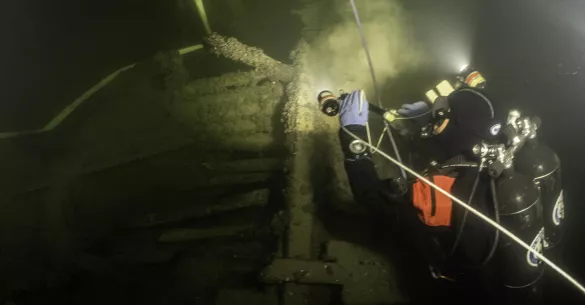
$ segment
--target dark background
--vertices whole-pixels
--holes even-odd
[[[11,1],[2,3],[2,63],[1,118],[0,129],[5,130],[31,129],[41,127],[65,106],[104,77],[124,66],[146,58],[161,50],[167,50],[198,43],[197,30],[187,33],[182,28],[189,30],[190,26],[180,27],[181,18],[175,1],[74,1],[67,0],[58,2],[42,1]]]
[[[581,217],[585,216],[582,199],[585,195],[580,183],[584,173],[583,155],[585,151],[583,110],[585,51],[585,22],[580,17],[585,15],[585,2],[574,0],[547,1],[543,0],[429,1],[403,1],[422,42],[438,60],[446,49],[428,38],[434,34],[436,22],[447,24],[445,31],[454,33],[463,28],[473,28],[473,62],[486,77],[495,103],[502,112],[513,107],[541,116],[544,123],[540,136],[561,156],[568,213],[571,221],[571,229],[565,240],[564,259],[568,272],[585,281],[585,249],[582,245],[585,229]],[[64,0],[60,1],[14,1],[0,4],[0,35],[2,42],[0,53],[0,131],[41,128],[65,106],[103,77],[125,65],[148,58],[158,51],[174,49],[200,43],[203,33],[198,19],[181,7],[189,5],[190,1],[80,1]],[[246,14],[216,18],[224,12],[221,3],[207,3],[212,28],[227,35],[235,35],[246,43],[258,46],[277,59],[284,61],[300,37],[300,22],[290,12],[297,1],[249,1]],[[409,78],[431,79],[443,73],[442,65],[437,64],[421,70],[421,75],[413,74]],[[412,85],[400,88],[397,96],[411,97],[425,88]],[[566,298],[576,297],[574,289],[559,285]],[[248,27],[234,26],[236,21],[246,23]],[[433,16],[432,22],[422,16]],[[200,69],[214,69],[203,65]]]

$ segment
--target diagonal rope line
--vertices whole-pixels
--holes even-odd
[[[370,131],[369,122],[367,122],[365,128],[366,126],[366,132],[368,140],[368,142],[371,146],[372,142],[371,133]],[[370,153],[373,155],[375,152],[375,150],[370,148]],[[383,134],[382,135],[383,137]]]
[[[372,154],[375,154],[378,150],[383,140],[384,134],[386,132],[386,128],[388,127],[384,127],[384,128],[378,139],[376,147],[373,150]]]
[[[585,294],[585,288],[579,282],[542,254],[536,251],[514,234],[488,217],[451,194],[433,183],[407,166],[391,157],[382,151],[378,150],[380,154],[401,168],[451,199],[458,204],[485,222],[498,230],[504,234],[524,248],[529,251],[557,272],[582,292]],[[341,127],[344,131],[352,137],[358,140],[362,140],[360,138],[348,130],[344,127]],[[366,145],[371,147],[370,143],[364,143]]]
[[[359,90],[358,112],[361,116],[361,114],[363,110],[363,104],[365,100],[365,94],[364,90]],[[366,122],[366,129],[368,141],[369,145],[370,144],[372,143],[370,130],[369,123],[370,122]],[[373,154],[374,154],[375,151],[372,149],[370,149],[370,153]]]

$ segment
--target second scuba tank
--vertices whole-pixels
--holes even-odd
[[[562,238],[565,226],[565,211],[561,179],[560,159],[550,148],[545,145],[541,144],[536,140],[532,139],[525,144],[520,151],[516,154],[515,163],[516,170],[532,178],[541,191],[544,215],[545,237],[545,245],[548,250],[559,244]]]
[[[495,198],[501,225],[508,229],[538,252],[542,252],[544,247],[544,231],[542,207],[540,193],[531,178],[518,173],[506,173],[501,176],[491,185],[495,187]],[[544,272],[544,265],[536,256],[507,237],[501,236],[497,254],[503,284],[507,287],[516,290],[512,293],[524,293],[525,288],[534,287]]]

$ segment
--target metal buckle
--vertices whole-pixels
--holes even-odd
[[[367,147],[362,140],[353,140],[349,145],[349,149],[353,154],[357,155],[362,154],[366,151]]]

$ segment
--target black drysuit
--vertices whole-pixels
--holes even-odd
[[[340,128],[340,141],[345,157],[345,167],[354,198],[357,202],[366,206],[374,213],[384,213],[391,223],[394,231],[412,236],[413,242],[419,245],[418,250],[427,251],[423,255],[430,261],[426,263],[440,265],[436,267],[448,269],[457,274],[479,267],[490,251],[493,244],[495,230],[470,213],[468,217],[457,249],[452,256],[451,251],[456,234],[460,227],[465,210],[453,202],[451,227],[429,227],[419,220],[418,211],[412,204],[410,192],[402,196],[397,196],[391,193],[389,183],[378,178],[371,156],[366,152],[356,155],[349,150],[349,145],[354,139]],[[473,184],[477,176],[477,168],[458,169],[449,175],[456,177],[450,193],[466,202],[469,200]],[[471,203],[473,207],[492,217],[493,211],[488,177],[481,176],[473,199]],[[356,125],[348,125],[347,129],[362,139],[366,140],[366,130],[364,126]]]

